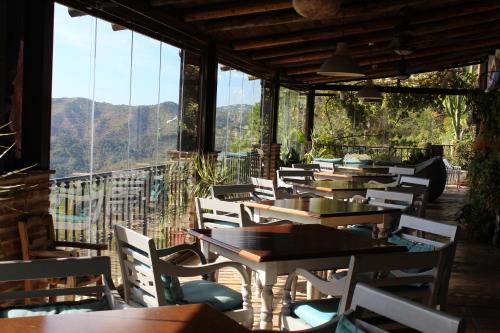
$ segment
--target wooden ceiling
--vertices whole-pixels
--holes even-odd
[[[406,58],[409,72],[416,73],[480,62],[493,50],[500,46],[500,0],[342,0],[341,11],[333,17],[323,20],[313,20],[302,17],[294,11],[291,0],[138,0],[144,13],[148,13],[164,23],[174,22],[178,30],[189,29],[189,34],[196,35],[201,39],[212,38],[224,49],[224,53],[244,60],[245,66],[263,68],[278,72],[285,81],[309,84],[335,82],[333,78],[316,75],[320,65],[334,52],[337,41],[346,41],[350,46],[352,55],[359,63],[364,72],[371,78],[391,77],[398,74],[401,57],[392,50],[389,44],[397,32],[395,28],[404,23],[413,30],[407,42],[416,50]],[[103,2],[125,5],[131,5],[129,0],[111,0]]]

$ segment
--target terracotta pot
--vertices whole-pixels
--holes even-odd
[[[340,10],[341,4],[341,0],[293,0],[293,6],[297,13],[302,16],[307,18],[314,19],[322,19],[331,18],[335,16]]]

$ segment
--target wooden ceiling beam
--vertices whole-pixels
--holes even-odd
[[[269,12],[293,8],[291,0],[275,0],[271,1],[267,0],[256,0],[252,1],[240,1],[232,3],[208,6],[199,9],[191,8],[188,13],[184,15],[184,21],[189,22],[215,19],[238,16]]]
[[[429,55],[429,54],[419,57],[414,57],[415,61],[410,62],[411,66],[425,66],[429,64],[444,63],[451,62],[457,59],[461,59],[463,57],[470,56],[476,54],[480,57],[486,51],[492,48],[491,46],[480,46],[476,47],[467,47],[464,52],[460,53],[454,52],[441,52],[438,59],[435,54]],[[319,64],[290,69],[285,72],[289,76],[293,76],[305,74],[317,73],[322,63],[317,63]],[[388,61],[383,63],[384,66],[380,66],[381,68],[389,66],[393,66],[397,71],[397,65],[401,59],[401,57],[388,59]],[[370,70],[374,64],[367,60],[360,63],[363,71]]]
[[[285,11],[277,12],[272,15],[256,15],[230,18],[210,21],[205,23],[204,27],[210,31],[218,32],[221,31],[231,31],[237,29],[249,29],[259,27],[266,27],[294,23],[308,22],[310,20],[297,14],[293,9]]]
[[[408,60],[430,56],[439,55],[473,49],[500,46],[500,35],[494,33],[493,37],[484,36],[486,38],[470,41],[464,40],[463,43],[456,45],[447,45],[424,49],[418,49],[413,53],[404,58]],[[361,53],[351,52],[352,56],[356,59],[361,66],[370,65],[375,65],[399,61],[402,57],[389,50],[389,53],[374,56],[374,52],[369,52],[370,48]],[[330,53],[323,58],[317,57],[311,57],[302,61],[309,60],[309,64],[311,65],[310,61],[314,61],[317,60],[317,64],[320,65],[332,54]],[[301,66],[301,62],[288,62],[282,65],[288,68]],[[321,53],[317,55],[325,55]]]
[[[242,40],[233,41],[233,49],[242,51],[289,45],[311,41],[338,38],[345,36],[349,36],[363,34],[385,30],[391,34],[394,27],[400,21],[400,17],[387,17],[360,23],[359,22],[319,29],[310,29],[305,31],[283,34],[276,36],[266,36]],[[428,33],[433,31],[446,30],[455,27],[471,26],[482,23],[482,19],[488,21],[498,18],[500,12],[493,9],[500,9],[500,1],[484,1],[488,5],[482,4],[476,4],[474,13],[470,15],[471,9],[470,4],[467,4],[466,10],[462,11],[455,9],[446,8],[430,13],[423,13],[417,14],[411,22],[415,25],[416,31],[420,33]],[[462,17],[459,21],[455,17]]]
[[[335,41],[330,41],[326,42],[321,42],[313,44],[309,43],[305,44],[300,47],[290,47],[268,51],[263,51],[252,57],[256,60],[272,59],[266,63],[274,65],[280,65],[290,63],[313,60],[324,59],[322,56],[333,53],[335,49],[336,45]],[[477,39],[482,39],[497,36],[500,32],[500,26],[497,24],[492,27],[492,23],[484,23],[476,26],[474,30],[461,28],[440,32],[438,36],[428,35],[415,37],[409,44],[419,49],[452,44],[456,38],[456,43],[460,43],[472,38]],[[369,47],[366,43],[353,41],[350,50],[352,56],[374,55],[393,52],[389,46],[389,42],[392,36],[388,35],[385,41],[381,41]]]
[[[210,22],[204,26],[211,31],[231,31],[239,29],[246,29],[260,27],[266,27],[294,23],[312,22],[312,20],[301,16],[291,9],[290,11],[281,13],[276,13],[272,16],[266,15],[260,15],[249,17],[244,17],[232,18]],[[362,2],[346,3],[342,5],[342,9],[334,18],[320,20],[321,24],[334,25],[341,19],[345,24],[355,19],[357,21],[370,19],[388,14],[397,15],[402,5],[401,0],[379,0],[375,2]],[[432,9],[428,7],[441,7],[449,3],[457,4],[456,0],[441,1],[429,3],[429,1],[423,0],[413,0],[404,2],[404,6],[418,6],[427,4],[427,10]]]

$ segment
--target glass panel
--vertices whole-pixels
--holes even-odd
[[[277,142],[281,144],[282,158],[286,165],[299,162],[300,155],[303,154],[305,139],[304,131],[306,107],[306,95],[296,91],[281,87],[280,90],[280,98],[278,120]]]

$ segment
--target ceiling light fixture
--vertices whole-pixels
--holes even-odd
[[[298,14],[306,18],[313,19],[325,19],[334,17],[340,10],[341,4],[341,0],[293,0],[293,7]]]
[[[324,62],[317,73],[321,75],[328,76],[350,78],[360,78],[365,77],[365,74],[361,72],[361,70],[357,62],[353,59],[349,53],[349,49],[347,43],[343,42],[338,42],[335,53],[329,58]]]
[[[357,95],[358,99],[364,102],[374,103],[381,102],[383,98],[382,95],[379,90],[377,90],[373,83],[372,79],[368,79],[366,85],[362,88],[359,91]]]

